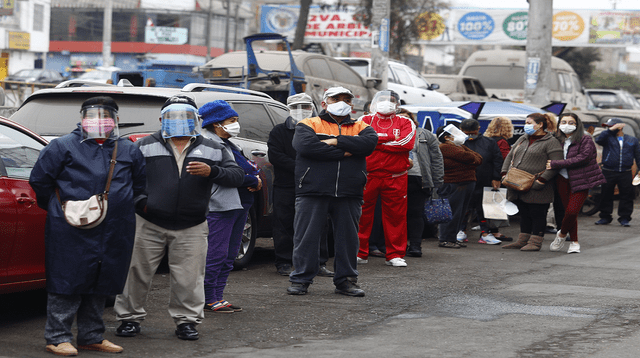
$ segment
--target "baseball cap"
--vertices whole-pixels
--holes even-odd
[[[602,124],[603,127],[611,127],[615,125],[621,123],[625,123],[619,118],[610,118],[607,122]]]
[[[184,104],[189,105],[193,107],[197,110],[198,108],[193,98],[190,97],[185,95],[174,95],[166,100],[166,101],[161,108],[161,110],[168,106],[172,104]]]
[[[299,94],[293,95],[287,98],[287,104],[288,106],[298,104],[313,104],[312,98],[307,94],[305,93],[301,93]]]
[[[323,99],[323,103],[324,101],[325,103],[328,98],[333,97],[340,94],[347,94],[353,98],[354,96],[350,90],[340,86],[336,86],[338,87],[332,87],[327,89],[324,94]]]

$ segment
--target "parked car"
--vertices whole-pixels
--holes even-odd
[[[640,104],[636,98],[628,92],[624,90],[600,89],[585,89],[585,93],[590,100],[590,104],[589,109],[617,109],[640,110]]]
[[[0,294],[43,288],[45,287],[45,258],[44,237],[46,212],[37,206],[35,193],[28,183],[30,173],[38,157],[40,150],[46,146],[47,141],[30,130],[5,118],[0,116]]]
[[[256,193],[256,200],[251,210],[245,230],[241,251],[236,261],[236,267],[245,267],[250,261],[257,236],[271,237],[271,226],[273,169],[268,159],[267,141],[270,131],[276,124],[284,122],[289,113],[286,106],[259,92],[204,84],[189,84],[181,89],[153,87],[123,87],[114,85],[71,87],[40,90],[31,95],[11,118],[46,138],[58,137],[71,132],[79,121],[79,109],[83,101],[94,96],[109,95],[118,103],[120,120],[119,125],[121,135],[128,136],[134,140],[159,130],[160,109],[168,97],[177,94],[185,94],[193,97],[199,106],[214,100],[226,100],[238,112],[241,125],[241,131],[239,137],[230,139],[242,148],[245,155],[258,164],[264,184],[261,191]]]
[[[428,81],[439,86],[439,92],[443,93],[453,101],[489,101],[490,99],[484,87],[478,79],[474,77],[458,75],[434,74],[422,75]]]
[[[60,73],[56,71],[44,69],[23,69],[12,75],[6,77],[4,81],[11,82],[38,83],[40,83],[56,85],[65,80],[64,78]],[[11,84],[11,88],[17,88],[18,84]]]
[[[82,80],[107,84],[108,83],[113,83],[113,80],[112,80],[114,72],[121,71],[121,68],[113,66],[106,67],[100,66],[88,71],[77,77],[77,79]]]
[[[435,91],[440,88],[437,84],[430,83],[426,80],[416,71],[402,63],[394,60],[388,60],[387,89],[392,90],[398,93],[402,104],[435,103],[451,102],[451,99],[444,94]],[[371,79],[371,59],[367,58],[341,57],[337,58],[350,66],[365,79]],[[379,82],[381,79],[375,79]]]
[[[325,55],[294,50],[291,54],[297,68],[303,72],[305,82],[300,90],[311,96],[317,108],[321,108],[320,106],[325,90],[334,86],[342,86],[349,89],[354,95],[353,103],[355,116],[362,114],[365,104],[371,100],[377,91],[374,87],[374,81],[367,82],[353,69],[341,61]],[[289,52],[285,51],[264,51],[254,52],[260,68],[271,72],[271,76],[262,76],[259,81],[254,76],[249,87],[250,89],[268,93],[282,102],[286,102],[289,91],[290,84],[286,81],[290,75],[291,71]],[[210,83],[226,85],[238,85],[249,72],[247,68],[247,51],[236,51],[224,54],[213,59],[200,68]],[[283,75],[279,77],[278,72]]]
[[[478,78],[484,86],[490,97],[495,95],[498,99],[520,102],[524,100],[525,90],[525,70],[527,66],[526,51],[514,50],[484,50],[474,52],[465,62],[458,74]],[[549,87],[549,101],[567,103],[568,110],[585,109],[587,104],[579,78],[573,68],[565,61],[557,57],[551,57],[551,73]]]

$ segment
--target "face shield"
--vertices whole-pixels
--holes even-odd
[[[293,103],[288,105],[291,117],[297,122],[298,122],[306,118],[310,118],[314,116],[315,112],[314,107],[312,103],[301,102],[299,103]]]
[[[117,139],[119,136],[119,132],[117,122],[117,112],[113,107],[96,105],[87,107],[81,109],[81,122],[83,141],[89,139]]]
[[[377,93],[372,100],[370,107],[371,113],[378,113],[382,115],[388,115],[395,114],[400,101],[398,96],[395,92],[386,90]]]
[[[161,113],[161,118],[162,122],[161,131],[163,138],[180,137],[194,137],[200,135],[201,132],[199,116],[196,108],[190,105],[184,104],[171,104],[163,109]]]
[[[457,145],[462,145],[468,139],[468,135],[467,135],[454,125],[452,124],[448,124],[444,129],[443,135],[445,133],[446,133],[452,136],[453,136],[453,142]]]

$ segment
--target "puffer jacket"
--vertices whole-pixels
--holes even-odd
[[[592,138],[585,134],[578,143],[571,143],[568,149],[566,159],[560,160],[552,160],[550,164],[552,169],[557,169],[568,168],[569,180],[572,192],[576,192],[590,189],[607,182],[597,162],[596,155],[597,157],[596,148]]]
[[[338,124],[327,112],[323,111],[318,117],[304,119],[296,125],[295,133],[293,139],[293,147],[297,152],[295,169],[296,185],[296,196],[315,195],[362,198],[364,186],[367,180],[366,165],[366,157],[372,153],[376,146],[378,139],[376,132],[367,124],[362,121],[356,121],[349,117]],[[320,140],[337,138],[337,146],[330,146]],[[344,156],[347,151],[351,156]]]
[[[617,131],[605,130],[596,138],[596,143],[603,147],[602,161],[603,169],[617,172],[630,171],[635,158],[636,163],[640,165],[640,145],[637,138],[625,134],[622,152],[617,137]]]

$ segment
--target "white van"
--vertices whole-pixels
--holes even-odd
[[[467,60],[461,69],[459,74],[478,78],[482,83],[490,96],[495,96],[500,99],[514,101],[523,101],[525,94],[525,71],[527,64],[526,51],[514,50],[484,50],[474,52]],[[562,102],[567,103],[567,109],[586,109],[587,100],[578,77],[572,67],[565,61],[556,57],[552,57],[551,65],[552,71],[549,100],[551,102]]]

